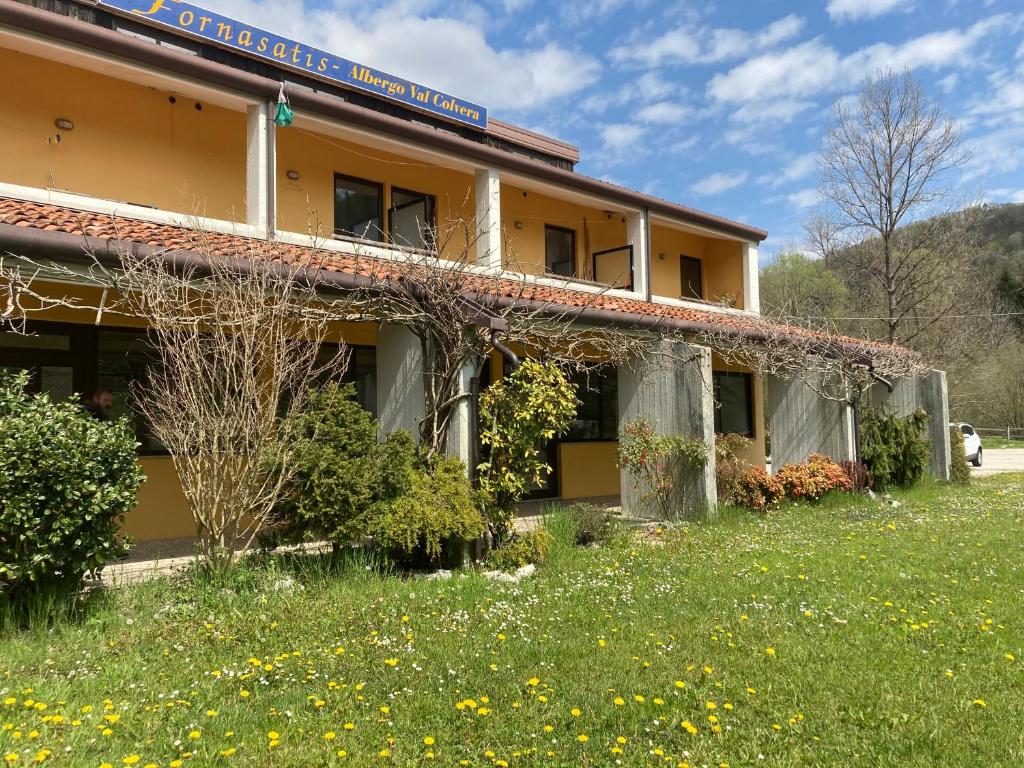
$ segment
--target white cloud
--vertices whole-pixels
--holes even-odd
[[[807,100],[793,99],[778,99],[776,100],[754,101],[745,103],[733,113],[732,118],[736,123],[757,123],[762,129],[765,123],[789,123],[804,112],[816,106],[815,102]]]
[[[641,126],[628,123],[617,123],[604,126],[601,130],[601,136],[604,148],[613,151],[619,151],[637,142],[643,135],[645,129]]]
[[[793,182],[801,180],[811,175],[817,171],[818,154],[813,151],[793,158],[780,172],[768,173],[757,178],[758,182],[766,185],[771,188],[777,188]]]
[[[820,202],[820,196],[818,190],[814,188],[806,188],[787,196],[787,200],[794,206],[801,209],[815,206]]]
[[[708,176],[691,185],[690,192],[695,195],[704,196],[717,195],[738,187],[748,179],[748,172],[732,173],[717,172]]]
[[[826,10],[833,19],[838,21],[863,19],[876,17],[897,10],[906,10],[913,4],[913,0],[829,0]]]
[[[661,101],[649,105],[640,109],[636,115],[637,119],[644,123],[667,124],[677,124],[684,121],[688,113],[683,105],[667,101]]]
[[[739,58],[756,52],[765,50],[796,36],[802,31],[805,23],[803,18],[792,14],[777,20],[757,32],[731,28],[717,28],[711,29],[689,25],[677,27],[649,41],[633,41],[629,44],[617,47],[611,51],[612,60],[622,63],[635,63],[650,67],[674,63],[692,64],[696,63],[709,64]]]
[[[1013,187],[1007,188],[993,189],[987,197],[987,201],[996,203],[1001,202],[1024,203],[1024,189],[1015,190]]]
[[[715,74],[708,86],[708,92],[717,102],[740,104],[776,99],[804,100],[824,92],[854,87],[881,68],[901,69],[938,68],[950,66],[969,66],[974,62],[971,53],[976,44],[997,28],[1015,21],[1015,17],[1002,14],[984,19],[965,29],[954,29],[925,34],[897,45],[881,43],[862,48],[844,57],[820,37],[781,51],[766,53],[749,59],[725,73]]]
[[[594,57],[550,42],[538,47],[496,49],[487,40],[483,28],[485,14],[468,6],[463,14],[457,7],[439,5],[439,0],[415,0],[405,3],[399,2],[366,12],[348,0],[338,0],[329,8],[306,7],[300,0],[210,0],[209,5],[215,10],[365,64],[473,100],[492,109],[529,111],[576,92],[596,81],[601,67]]]

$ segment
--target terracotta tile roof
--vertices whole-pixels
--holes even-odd
[[[256,241],[239,235],[203,232],[179,226],[92,212],[54,205],[0,197],[0,224],[138,243],[170,250],[194,250],[201,239],[204,250],[224,255],[250,254],[257,243],[265,251],[265,241]],[[723,330],[756,331],[765,327],[765,321],[736,313],[661,304],[604,293],[596,294],[579,289],[532,283],[524,287],[520,281],[498,280],[497,291],[494,278],[481,276],[481,293],[527,299],[587,310],[605,310],[643,316],[651,319],[678,320],[714,326]],[[398,277],[400,272],[385,261],[278,242],[273,248],[275,258],[287,263],[307,263],[314,254],[318,264],[327,271],[378,277]],[[805,337],[819,334],[794,326],[775,326],[775,330]],[[850,338],[851,344],[858,346],[873,343]]]

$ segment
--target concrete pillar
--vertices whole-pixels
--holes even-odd
[[[475,457],[473,442],[475,438],[475,432],[473,422],[474,415],[470,398],[461,399],[454,410],[448,436],[447,454],[460,458],[466,465],[468,473],[472,474],[471,463]],[[475,365],[469,364],[462,369],[460,381],[460,393],[468,393],[472,391],[472,379],[475,373]]]
[[[404,326],[394,325],[382,325],[377,336],[376,358],[377,374],[377,407],[381,433],[386,434],[402,429],[409,430],[418,441],[420,419],[424,416],[424,390],[421,346],[418,338]]]
[[[856,456],[853,411],[847,404],[823,397],[799,379],[784,379],[773,376],[765,376],[767,414],[771,438],[771,456],[773,473],[786,464],[802,462],[812,453],[824,454],[836,461],[853,460]],[[833,392],[838,395],[838,388],[833,387]]]
[[[276,227],[276,164],[275,127],[272,121],[271,105],[268,101],[247,107],[246,203],[246,223],[270,235]]]
[[[714,404],[711,386],[711,354],[708,348],[664,340],[658,343],[663,347],[654,360],[618,367],[619,427],[643,419],[647,419],[658,432],[703,440],[711,449],[708,463],[698,470],[692,470],[681,477],[684,493],[681,503],[680,516],[691,519],[713,514],[717,503],[714,454]],[[635,488],[634,478],[623,470],[621,480],[622,506],[630,514],[651,518],[655,513],[642,502],[644,491]],[[681,362],[691,357],[691,362]]]
[[[493,168],[482,168],[475,171],[475,211],[477,231],[476,254],[476,261],[478,265],[498,270],[502,269],[502,249],[500,179],[498,170]]]
[[[948,395],[945,371],[932,370],[922,375],[895,380],[893,384],[893,391],[889,392],[883,385],[876,385],[870,390],[869,400],[872,407],[890,407],[898,416],[909,416],[919,409],[927,413],[926,428],[926,438],[930,444],[931,454],[928,472],[938,478],[948,480],[950,476],[951,457],[949,432]]]
[[[650,225],[648,212],[645,210],[636,212],[628,213],[626,218],[628,243],[632,246],[633,272],[633,283],[632,290],[644,297],[648,295],[649,286],[648,261],[649,229]]]
[[[743,309],[760,314],[758,249],[756,243],[744,243],[743,250]]]

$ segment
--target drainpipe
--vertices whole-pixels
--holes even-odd
[[[645,299],[649,304],[652,300],[651,250],[651,244],[650,217],[649,208],[645,207],[643,210],[644,230],[644,238],[645,244],[644,251],[645,255],[644,260],[645,262],[644,267],[646,276],[645,283]]]
[[[516,354],[508,347],[501,342],[500,337],[501,331],[495,328],[491,330],[490,338],[490,342],[493,348],[498,351],[509,365],[510,369],[514,371],[519,367],[520,362]]]

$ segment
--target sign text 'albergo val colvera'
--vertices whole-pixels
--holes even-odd
[[[129,15],[133,18],[154,23],[285,66],[297,69],[323,79],[358,89],[482,129],[487,127],[487,110],[476,104],[348,60],[179,0],[99,0],[99,4]]]

